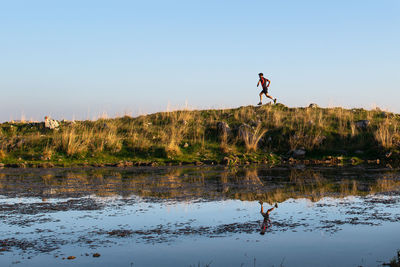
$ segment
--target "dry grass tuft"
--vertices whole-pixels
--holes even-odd
[[[193,113],[189,111],[185,110],[184,111],[166,112],[162,114],[162,121],[165,123],[158,133],[161,140],[161,144],[165,146],[165,150],[168,156],[175,155],[180,155],[181,151],[179,146],[186,137],[189,131],[189,127],[190,123],[193,119]],[[194,134],[194,139],[198,139],[198,135]]]
[[[42,160],[51,160],[52,157],[54,153],[52,146],[50,146],[47,144],[43,151],[43,153],[41,157]]]
[[[244,127],[240,128],[239,133],[240,131],[240,136],[244,142],[246,147],[246,150],[249,152],[253,151],[254,152],[257,150],[259,141],[260,141],[267,131],[268,130],[262,129],[261,125],[259,125],[253,130],[252,128],[248,127]]]
[[[2,149],[0,149],[0,159],[4,159],[6,156],[6,152]]]
[[[74,125],[66,127],[60,132],[54,132],[53,137],[53,144],[54,148],[60,150],[70,156],[87,153],[88,152],[102,152],[106,150],[114,153],[119,152],[122,148],[122,139],[118,134],[118,126],[116,122],[110,121],[103,123],[101,121],[96,125],[92,126]]]
[[[57,146],[64,152],[68,155],[71,156],[83,153],[88,151],[88,149],[91,144],[93,140],[93,130],[83,127],[83,131],[79,133],[74,127],[65,130],[59,135],[55,135],[54,141],[56,146]]]
[[[290,146],[290,149],[293,150],[298,148],[303,147],[308,150],[310,150],[314,148],[319,146],[324,140],[324,136],[322,135],[322,131],[318,129],[306,129],[305,127],[299,126],[295,134],[291,136],[290,136],[288,141]]]
[[[379,124],[375,133],[375,137],[378,142],[385,148],[387,149],[392,148],[395,144],[397,139],[399,139],[399,132],[398,125],[396,121],[390,121],[387,117],[384,121]]]
[[[118,127],[117,125],[112,123],[108,123],[106,128],[94,132],[93,136],[96,145],[92,148],[92,150],[98,152],[102,152],[103,150],[107,150],[112,152],[114,153],[119,152],[122,148],[122,141],[120,137],[119,137],[117,133]]]

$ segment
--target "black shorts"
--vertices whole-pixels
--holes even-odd
[[[263,87],[263,89],[261,93],[268,94],[268,87]]]
[[[261,214],[264,218],[264,221],[268,221],[269,219],[269,215],[270,214],[266,213],[261,212]]]

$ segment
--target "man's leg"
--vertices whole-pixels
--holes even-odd
[[[261,201],[259,201],[259,203],[261,206],[261,213],[263,213],[263,202]]]
[[[271,99],[274,100],[274,98],[268,94],[266,94],[266,98],[267,97]]]
[[[260,103],[259,101],[258,105],[262,105],[262,96],[263,92],[264,91],[260,92],[259,96],[260,98]]]
[[[266,92],[266,96],[272,100],[273,100],[274,104],[276,104],[276,98],[274,98],[268,94]]]

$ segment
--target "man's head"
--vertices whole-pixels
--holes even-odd
[[[259,77],[263,77],[263,73],[259,73],[259,75],[258,73]]]

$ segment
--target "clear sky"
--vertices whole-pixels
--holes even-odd
[[[110,116],[165,111],[168,105],[175,108],[187,105],[192,108],[226,108],[258,103],[257,74],[262,71],[271,81],[270,93],[287,106],[304,106],[314,102],[322,106],[366,107],[371,109],[374,105],[400,113],[400,0],[370,0],[300,1],[296,0],[278,1],[218,1],[214,0],[190,1],[161,1],[41,0],[0,0],[0,121],[20,118],[22,114],[28,119],[42,120],[46,114],[59,119],[90,119],[104,112]]]

